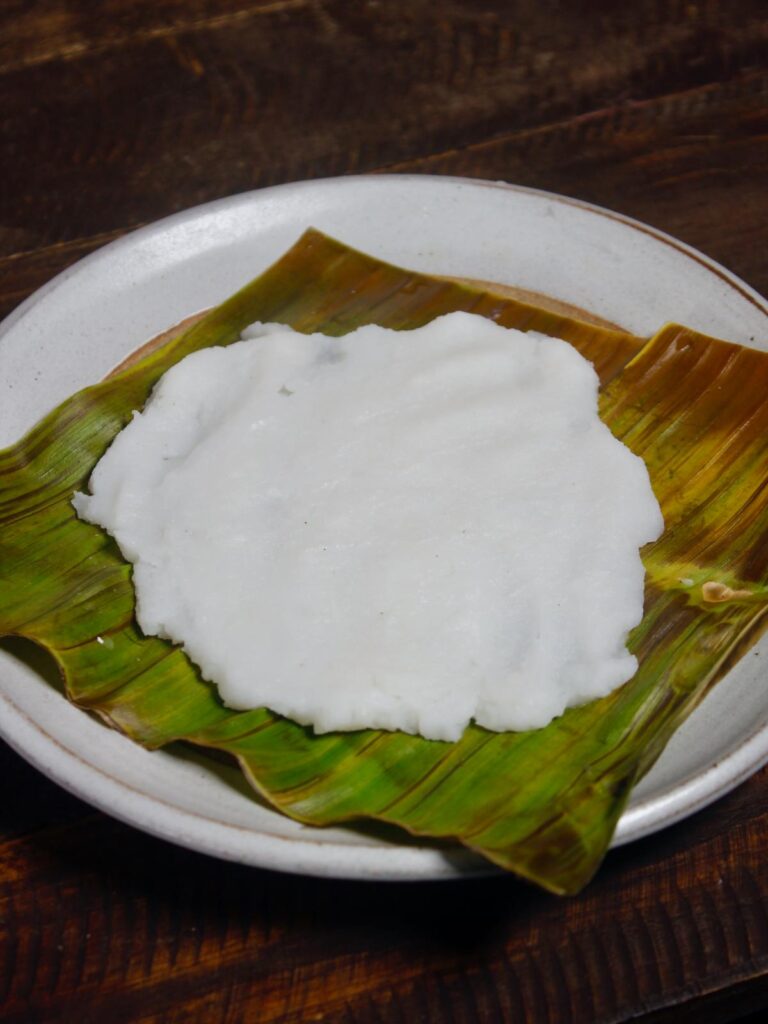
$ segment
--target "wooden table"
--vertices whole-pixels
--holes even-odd
[[[0,311],[3,315],[69,263],[142,223],[203,201],[272,183],[352,172],[408,171],[502,179],[591,200],[648,222],[707,252],[764,293],[768,292],[766,5],[758,0],[679,2],[404,0],[5,0],[0,6],[0,117],[2,125],[0,196]],[[611,854],[596,880],[576,899],[556,899],[506,877],[450,884],[380,885],[289,877],[221,863],[144,836],[73,799],[2,747],[0,825],[0,1019],[9,1021],[170,1022],[499,1022],[733,1021],[768,1007],[768,774],[765,770],[695,818]]]

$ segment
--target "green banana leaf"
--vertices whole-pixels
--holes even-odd
[[[576,892],[590,879],[602,859],[633,785],[651,766],[677,727],[766,624],[768,587],[768,355],[711,339],[671,324],[647,342],[620,331],[588,324],[477,288],[401,270],[310,230],[283,258],[246,288],[117,375],[69,398],[16,445],[0,453],[0,635],[23,635],[49,650],[60,666],[68,696],[148,748],[181,740],[234,756],[253,785],[274,807],[303,822],[318,826],[369,818],[398,825],[417,835],[452,839],[556,893]],[[106,533],[77,519],[69,501],[74,491],[85,487],[93,466],[166,368],[196,348],[232,343],[253,320],[286,322],[299,330],[341,334],[365,323],[410,329],[456,309],[479,313],[505,325],[563,336],[594,362],[602,383],[601,414],[616,435],[645,459],[665,517],[665,534],[643,552],[647,573],[645,617],[629,639],[641,667],[632,680],[604,699],[570,710],[541,731],[495,734],[473,725],[456,744],[373,730],[321,735],[264,709],[247,712],[229,711],[180,650],[161,639],[144,637],[136,626],[130,568]]]

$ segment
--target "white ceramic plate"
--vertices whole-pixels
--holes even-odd
[[[371,176],[292,184],[225,199],[177,215],[121,239],[71,267],[22,305],[0,328],[0,446],[13,442],[60,399],[99,379],[140,344],[191,313],[218,302],[269,265],[311,225],[379,257],[427,272],[503,282],[546,294],[598,314],[638,334],[650,334],[669,318],[746,345],[768,340],[768,304],[738,279],[699,253],[650,228],[597,208],[553,195],[496,183],[421,176]],[[148,752],[71,706],[13,643],[0,646],[0,733],[27,759],[60,784],[110,814],[177,843],[221,857],[269,868],[328,876],[386,879],[437,879],[478,872],[484,865],[469,853],[352,829],[313,829],[294,823],[255,801],[235,770],[220,769],[186,751]],[[768,695],[762,677],[768,645],[763,644],[743,658],[676,735],[653,770],[636,789],[617,830],[615,845],[638,838],[695,811],[729,790],[768,760]]]

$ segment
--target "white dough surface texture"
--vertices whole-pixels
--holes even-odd
[[[280,325],[253,325],[238,344],[194,352],[166,373],[145,406],[115,440],[92,473],[89,493],[74,496],[77,514],[112,533],[133,569],[139,627],[180,644],[232,709],[267,707],[320,731],[378,728],[418,733],[430,739],[457,740],[470,720],[495,731],[541,728],[567,708],[606,694],[635,674],[636,662],[625,646],[627,633],[642,618],[644,572],[638,548],[659,536],[664,524],[644,465],[597,417],[597,377],[591,364],[565,341],[507,329],[478,316],[454,312],[412,332],[366,326],[341,338],[300,334]]]

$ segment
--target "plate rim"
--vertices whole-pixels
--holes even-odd
[[[178,845],[224,859],[259,867],[320,877],[386,881],[431,881],[491,874],[501,871],[457,845],[458,859],[445,858],[436,847],[396,844],[398,858],[392,858],[388,847],[342,844],[317,837],[323,829],[309,829],[306,837],[281,836],[214,819],[165,802],[86,761],[50,733],[0,689],[0,736],[21,756],[57,784],[112,817]],[[768,301],[742,279],[705,254],[661,230],[620,213],[583,200],[512,183],[444,175],[400,174],[369,174],[296,181],[238,193],[196,205],[130,230],[71,264],[31,294],[0,323],[0,341],[32,309],[88,266],[175,226],[236,205],[307,190],[365,185],[448,183],[475,188],[494,188],[566,205],[614,221],[666,245],[713,273],[768,319]],[[719,799],[768,762],[768,723],[757,727],[724,756],[661,794],[641,798],[623,812],[611,844],[614,848],[668,827]],[[114,787],[122,793],[123,805],[107,792]],[[259,840],[255,845],[235,841],[245,835]],[[281,856],[289,846],[292,853],[288,862]],[[219,833],[233,841],[218,842]],[[333,848],[334,857],[328,860],[327,847]]]

